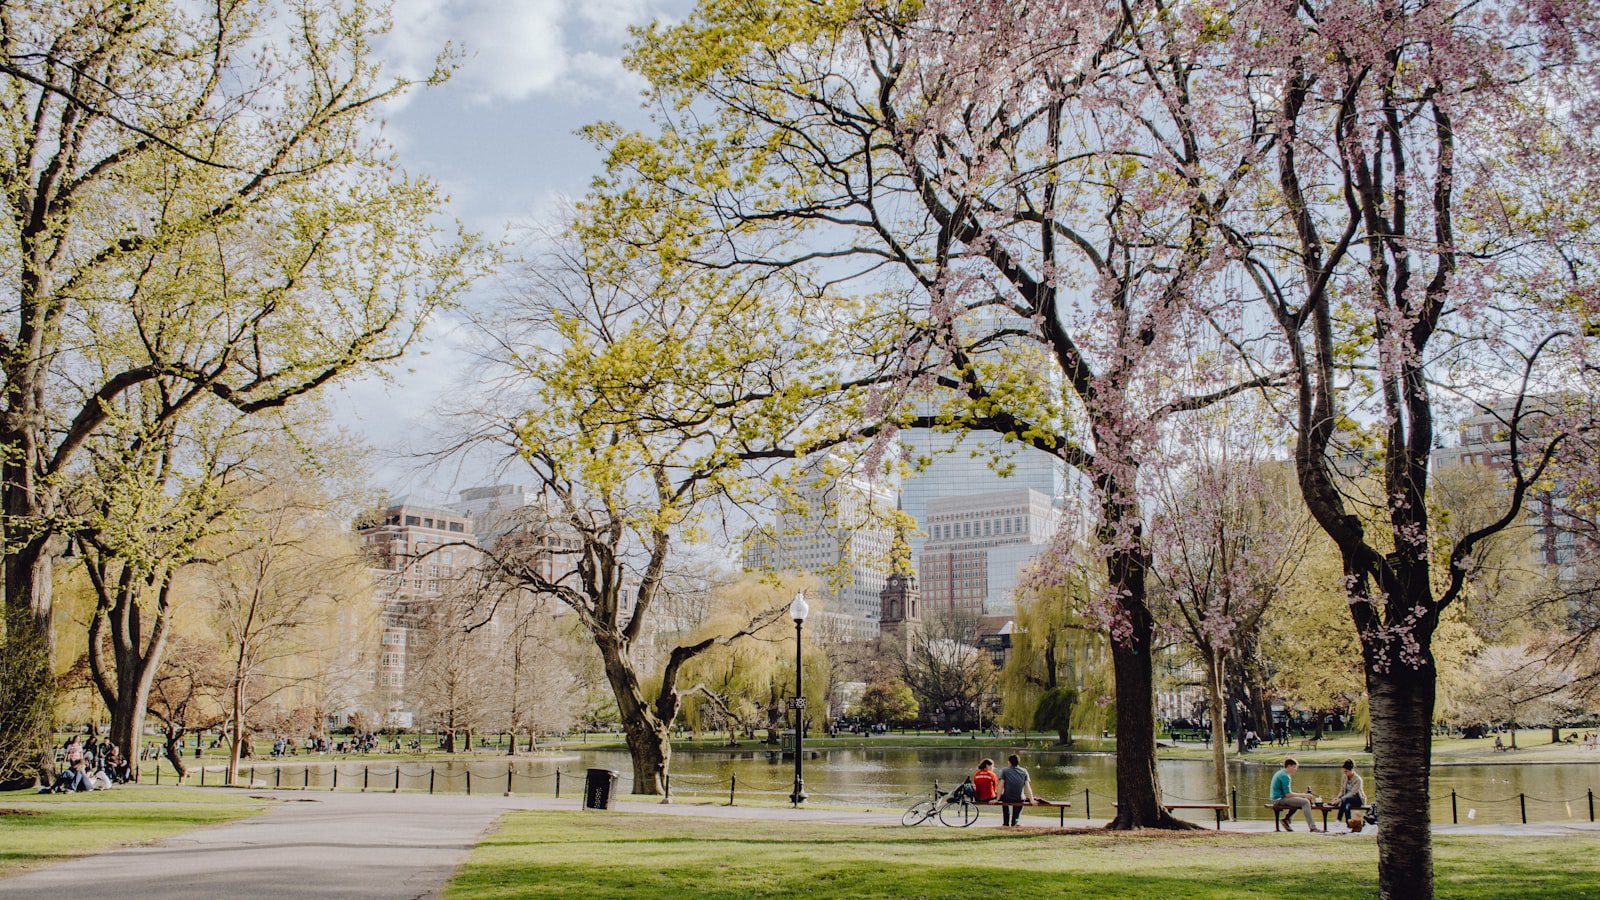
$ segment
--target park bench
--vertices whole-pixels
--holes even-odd
[[[1179,803],[1161,803],[1162,807],[1169,813],[1175,810],[1209,810],[1214,813],[1216,824],[1216,829],[1220,831],[1223,814],[1229,808],[1227,804],[1219,803],[1185,802]],[[1113,802],[1113,806],[1118,805]]]
[[[1299,749],[1304,750],[1315,750],[1319,744],[1319,739],[1315,737],[1309,737],[1299,741]]]
[[[1059,801],[1037,800],[1031,802],[1023,801],[1001,801],[997,799],[989,801],[975,801],[978,806],[1000,806],[1038,808],[1056,808],[1058,812],[1058,818],[1062,828],[1065,824],[1065,810],[1071,807],[1070,801]]]
[[[1322,827],[1325,832],[1328,828],[1328,821],[1329,813],[1339,810],[1338,804],[1319,803],[1321,804],[1313,804],[1312,809],[1322,814]],[[1281,831],[1281,816],[1284,811],[1278,810],[1273,803],[1269,802],[1262,805],[1266,808],[1273,811],[1274,828],[1275,832]],[[1359,811],[1365,814],[1371,811],[1371,805],[1352,807],[1353,811]]]

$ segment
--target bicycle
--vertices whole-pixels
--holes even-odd
[[[920,801],[907,810],[902,819],[902,824],[909,827],[918,825],[936,816],[947,827],[968,827],[978,819],[979,806],[972,798],[970,791],[971,782],[970,778],[954,790],[933,799]]]

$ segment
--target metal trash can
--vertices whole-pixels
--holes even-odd
[[[586,774],[583,808],[604,810],[608,808],[614,786],[619,777],[619,773],[613,770],[597,768],[588,768]]]

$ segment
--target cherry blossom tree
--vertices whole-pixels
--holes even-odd
[[[1433,889],[1428,786],[1437,673],[1432,643],[1443,613],[1473,580],[1484,541],[1515,522],[1553,453],[1577,425],[1547,411],[1549,394],[1580,384],[1597,295],[1593,264],[1597,164],[1596,18],[1592,4],[1572,2],[1315,2],[1247,3],[1232,11],[1227,39],[1240,69],[1269,72],[1257,92],[1276,106],[1267,123],[1273,142],[1259,196],[1232,206],[1226,230],[1240,264],[1278,329],[1291,372],[1297,478],[1311,515],[1338,548],[1351,617],[1360,636],[1371,714],[1377,800],[1386,814],[1378,852],[1383,897],[1429,897]],[[1452,540],[1437,566],[1428,497],[1437,423],[1453,407],[1501,416],[1507,498],[1501,514]],[[1380,461],[1384,486],[1381,517],[1366,520],[1352,505],[1341,466],[1364,453]]]
[[[902,369],[883,387],[877,411],[890,425],[992,431],[1063,460],[1092,492],[1097,543],[1106,575],[1097,615],[1111,635],[1116,688],[1119,805],[1114,827],[1186,827],[1163,810],[1155,767],[1152,652],[1155,623],[1145,592],[1150,559],[1138,489],[1139,475],[1160,421],[1273,379],[1263,371],[1233,382],[1231,370],[1186,364],[1183,384],[1169,377],[1179,359],[1192,364],[1195,340],[1225,311],[1196,305],[1228,246],[1215,226],[1269,143],[1255,95],[1200,38],[1206,30],[1157,4],[1098,2],[754,3],[705,0],[682,25],[646,29],[629,63],[649,80],[660,113],[653,134],[631,134],[609,125],[591,129],[610,157],[589,208],[609,224],[632,212],[633,225],[609,237],[636,249],[720,268],[735,266],[778,272],[826,293],[854,292],[881,311],[863,345],[900,349]],[[1205,110],[1190,101],[1201,93],[1214,99]]]

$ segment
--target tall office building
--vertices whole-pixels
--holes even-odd
[[[935,499],[978,496],[1025,489],[1037,492],[1058,507],[1066,495],[1069,479],[1062,460],[1036,449],[1005,441],[1000,435],[978,432],[964,434],[913,428],[900,434],[903,455],[917,469],[905,478],[901,491],[902,509],[916,519],[920,529],[911,542],[914,559],[932,534],[928,528],[930,507]]]
[[[406,727],[413,726],[416,712],[405,703],[407,684],[415,663],[411,653],[421,625],[462,576],[475,566],[479,555],[471,546],[447,546],[459,543],[469,545],[475,540],[470,519],[452,510],[403,498],[393,502],[373,521],[358,527],[359,538],[372,559],[372,566],[383,614],[379,655],[372,681],[390,724]]]
[[[928,502],[923,529],[926,534],[918,569],[926,614],[931,616],[955,610],[983,617],[1001,617],[1015,615],[1015,591],[1024,568],[1046,549],[1061,522],[1061,513],[1051,498],[1033,488],[1014,488],[971,495],[933,498]]]
[[[854,641],[875,639],[881,598],[890,567],[889,553],[893,537],[892,519],[895,497],[889,488],[852,470],[846,460],[830,454],[812,461],[800,477],[793,503],[781,513],[770,531],[752,538],[745,552],[745,568],[757,571],[812,573],[818,576],[823,594],[818,624]]]

